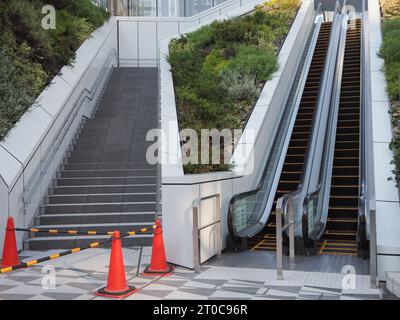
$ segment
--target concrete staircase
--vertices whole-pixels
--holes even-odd
[[[94,116],[83,124],[68,153],[40,209],[35,228],[105,232],[119,229],[121,232],[135,230],[152,225],[155,219],[157,174],[156,167],[146,163],[146,150],[150,143],[145,141],[147,131],[157,127],[158,73],[156,68],[116,68],[113,72]],[[79,247],[98,240],[104,240],[110,236],[92,235],[75,236],[65,235],[50,235],[46,233],[35,233],[24,245],[31,250],[61,249]],[[152,235],[137,235],[124,239],[124,245],[151,245]]]

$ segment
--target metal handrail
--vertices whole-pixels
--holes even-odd
[[[287,152],[280,152],[280,156],[278,159],[273,159],[275,153],[272,151],[276,148],[279,148],[278,139],[275,139],[272,146],[264,169],[259,183],[255,189],[245,192],[237,194],[231,198],[228,209],[228,227],[230,235],[235,242],[239,242],[240,238],[250,237],[259,232],[264,227],[266,220],[263,224],[260,219],[251,226],[246,228],[239,234],[236,231],[233,225],[233,216],[234,204],[241,199],[258,194],[257,203],[261,195],[260,192],[264,184],[264,182],[268,173],[269,165],[273,160],[277,163],[281,163]],[[290,133],[293,128],[303,91],[308,71],[312,58],[322,21],[318,20],[311,38],[311,43],[306,56],[306,61],[302,70],[299,69],[297,74],[300,78],[299,84],[296,89],[294,102],[291,106],[295,106],[290,119],[286,124],[285,122],[284,116],[282,116],[277,133],[286,129],[287,133],[282,148],[287,147],[290,139]],[[268,214],[268,206],[272,207],[273,196],[274,192],[265,192],[269,197],[264,207],[262,210]],[[256,204],[247,222],[247,223],[253,219],[257,209],[261,209]],[[272,180],[275,181],[279,176],[280,170],[276,170]],[[319,6],[317,14],[321,11],[321,6]],[[286,106],[286,110],[290,110],[289,106]]]
[[[114,59],[118,60],[118,56],[116,51],[113,47],[110,52],[108,57],[93,85],[91,89],[83,88],[69,115],[55,136],[52,142],[44,154],[45,156],[27,184],[22,195],[23,209],[24,214],[25,214],[42,180],[50,167],[50,163],[55,157],[63,141],[74,121],[83,103],[87,98],[90,102],[94,98],[100,86],[101,81],[103,81],[105,76],[107,75],[106,70],[108,66],[113,64]]]
[[[320,151],[318,147],[323,141],[321,133],[326,131],[327,121],[328,119],[333,79],[335,74],[334,63],[337,59],[336,55],[339,49],[337,38],[340,37],[340,25],[341,21],[340,6],[338,2],[336,3],[331,29],[330,41],[327,52],[326,62],[319,91],[318,93],[316,111],[313,118],[311,126],[311,138],[307,147],[305,159],[305,168],[301,176],[298,188],[294,191],[285,195],[288,199],[282,209],[284,218],[287,219],[289,210],[294,211],[293,215],[299,224],[303,221],[304,217],[302,217],[304,200],[307,196],[308,188],[309,190],[313,170],[315,170],[315,162],[319,162],[315,155]],[[300,232],[296,232],[298,236],[303,236],[307,241],[307,235],[303,234],[303,227]]]
[[[161,156],[160,152],[161,148],[161,141],[159,137],[157,142],[158,146],[158,160],[156,166],[156,172],[157,176],[156,185],[156,219],[162,219],[162,189],[161,191],[162,185],[162,171]],[[158,92],[157,101],[158,105],[157,110],[157,128],[161,133],[161,112],[162,108],[161,101],[161,67],[158,58],[157,62],[158,76]]]

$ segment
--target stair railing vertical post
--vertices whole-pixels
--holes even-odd
[[[292,206],[289,207],[289,254],[290,264],[292,265],[294,264],[295,254],[295,225],[294,210],[294,206],[292,202]]]
[[[201,271],[200,259],[199,240],[199,202],[195,200],[192,205],[192,216],[193,220],[192,225],[193,223],[192,230],[193,254],[193,266],[195,273],[200,273]]]
[[[282,212],[283,214],[282,205],[282,198],[279,198],[276,207],[276,256],[277,280],[283,280],[283,252],[282,233]]]
[[[156,176],[157,174],[156,183],[156,219],[162,219],[162,165],[161,160],[162,162],[161,149],[161,141],[159,137],[157,142],[158,146],[158,160],[156,166]],[[160,59],[157,59],[158,81],[158,92],[159,92],[157,97],[158,101],[157,114],[157,128],[161,134],[161,76]],[[160,53],[157,54],[160,56]]]
[[[221,228],[221,222],[219,222],[217,226],[216,227],[216,241],[217,253],[217,257],[220,257],[222,253],[222,247]],[[221,203],[220,205],[221,198],[220,194],[217,194],[216,197],[216,206],[217,220],[219,221],[221,221]]]
[[[376,228],[376,212],[375,208],[374,208],[370,210],[370,262],[370,274],[371,288],[375,289],[376,287],[377,289],[377,271],[378,273],[377,266],[377,249]],[[371,205],[374,206],[374,203]]]

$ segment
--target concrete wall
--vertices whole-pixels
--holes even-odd
[[[262,0],[232,0],[225,2],[199,14],[189,18],[141,17],[118,17],[119,42],[118,49],[120,58],[121,66],[157,66],[159,54],[159,45],[163,40],[197,28],[206,22],[217,19],[225,19],[252,10],[254,6],[265,1]]]
[[[314,10],[312,1],[305,0],[279,54],[279,69],[266,84],[246,126],[245,130],[232,158],[237,166],[233,172],[215,173],[196,175],[184,175],[182,164],[173,83],[169,65],[167,61],[169,39],[163,41],[160,47],[161,73],[161,128],[168,138],[163,141],[162,148],[163,163],[162,168],[162,182],[163,216],[165,243],[168,258],[171,262],[191,268],[193,267],[193,244],[188,240],[192,238],[192,208],[193,202],[197,202],[202,198],[217,194],[221,195],[221,212],[222,246],[226,247],[228,238],[227,221],[227,210],[231,197],[240,192],[251,190],[258,184],[267,156],[272,145],[280,118],[295,75],[293,70],[297,70],[309,30],[314,20]],[[252,10],[252,7],[227,14],[233,16],[243,14]],[[244,154],[239,154],[244,150]]]
[[[370,54],[371,78],[372,104],[373,143],[375,179],[376,207],[377,241],[377,254],[378,280],[386,280],[385,272],[390,271],[400,271],[400,214],[399,191],[396,187],[394,181],[388,181],[388,177],[392,177],[392,172],[394,165],[390,164],[393,157],[393,153],[389,147],[392,137],[390,113],[390,103],[385,88],[385,79],[382,69],[384,61],[377,55],[382,42],[380,9],[378,0],[368,0],[369,14]]]
[[[76,53],[76,58],[72,67],[64,67],[59,75],[54,78],[50,86],[43,91],[29,111],[25,113],[8,135],[0,144],[0,248],[3,244],[4,228],[8,216],[13,216],[17,227],[27,227],[32,225],[39,206],[60,163],[83,116],[90,117],[107,75],[116,63],[116,58],[112,59],[112,51],[116,52],[117,40],[117,24],[115,19],[111,19],[108,23],[93,33],[91,38],[85,41]],[[22,249],[22,241],[26,234],[17,233],[18,248]],[[23,198],[30,192],[33,196],[29,198],[29,203],[24,207]],[[104,75],[99,81],[95,82],[99,75]]]

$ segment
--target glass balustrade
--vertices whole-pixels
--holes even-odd
[[[114,15],[123,16],[136,16],[181,17],[190,17],[216,6],[229,0],[92,0],[93,3],[107,9],[111,8]],[[243,5],[251,1],[249,0],[243,0]]]

